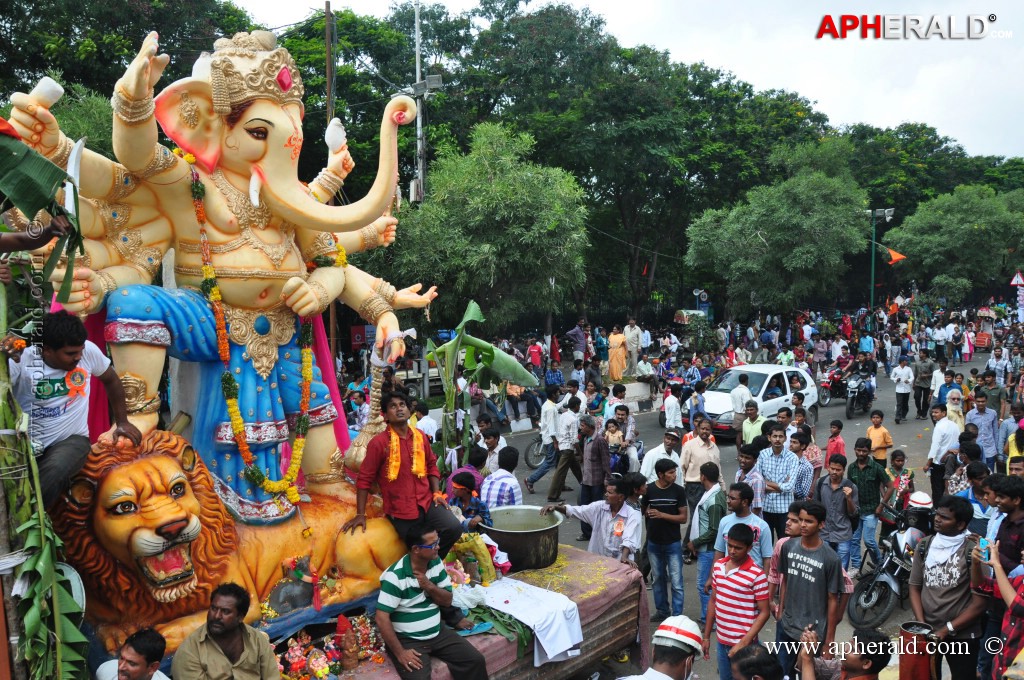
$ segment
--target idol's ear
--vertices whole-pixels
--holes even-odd
[[[165,134],[184,151],[194,155],[199,166],[208,173],[216,169],[221,153],[221,140],[224,123],[223,118],[214,112],[211,87],[207,81],[199,78],[186,78],[172,83],[155,98],[156,118]]]

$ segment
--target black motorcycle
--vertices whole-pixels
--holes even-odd
[[[847,398],[845,414],[847,420],[852,419],[859,409],[866,413],[870,410],[871,402],[869,388],[869,383],[870,377],[857,374],[853,374],[847,380]]]
[[[851,623],[854,627],[873,628],[880,627],[892,613],[898,601],[903,602],[909,595],[909,576],[911,572],[913,553],[920,540],[931,532],[931,509],[917,511],[909,514],[886,506],[884,510],[896,523],[897,531],[879,542],[882,553],[882,560],[872,573],[862,575],[856,586],[847,606],[847,612]]]

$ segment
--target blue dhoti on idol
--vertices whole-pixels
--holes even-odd
[[[277,499],[243,478],[244,464],[235,442],[220,380],[225,368],[219,357],[215,317],[204,295],[192,289],[166,290],[157,286],[135,285],[118,289],[108,297],[105,336],[109,344],[138,343],[166,347],[171,358],[200,363],[200,399],[191,442],[212,473],[218,491],[233,514],[247,523],[266,523],[285,519],[295,510],[284,498]],[[224,306],[230,346],[230,367],[239,387],[239,408],[245,424],[245,434],[256,465],[271,480],[282,479],[280,446],[289,440],[299,414],[302,381],[298,317],[283,304],[269,309],[249,310]],[[309,409],[310,427],[334,422],[338,415],[315,359]]]

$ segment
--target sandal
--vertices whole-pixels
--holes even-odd
[[[536,493],[535,492],[533,483],[530,482],[528,478],[524,478],[523,481],[524,486],[525,486],[530,494]]]

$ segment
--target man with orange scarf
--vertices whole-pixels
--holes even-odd
[[[403,542],[413,526],[424,524],[437,531],[440,541],[438,555],[443,557],[461,536],[463,532],[459,522],[448,508],[445,495],[440,489],[440,475],[436,462],[436,457],[425,434],[408,425],[410,410],[408,396],[401,391],[382,395],[381,405],[388,428],[370,441],[357,478],[357,514],[342,526],[342,532],[353,531],[358,527],[366,528],[365,508],[371,487],[377,483],[383,502],[383,510]]]

